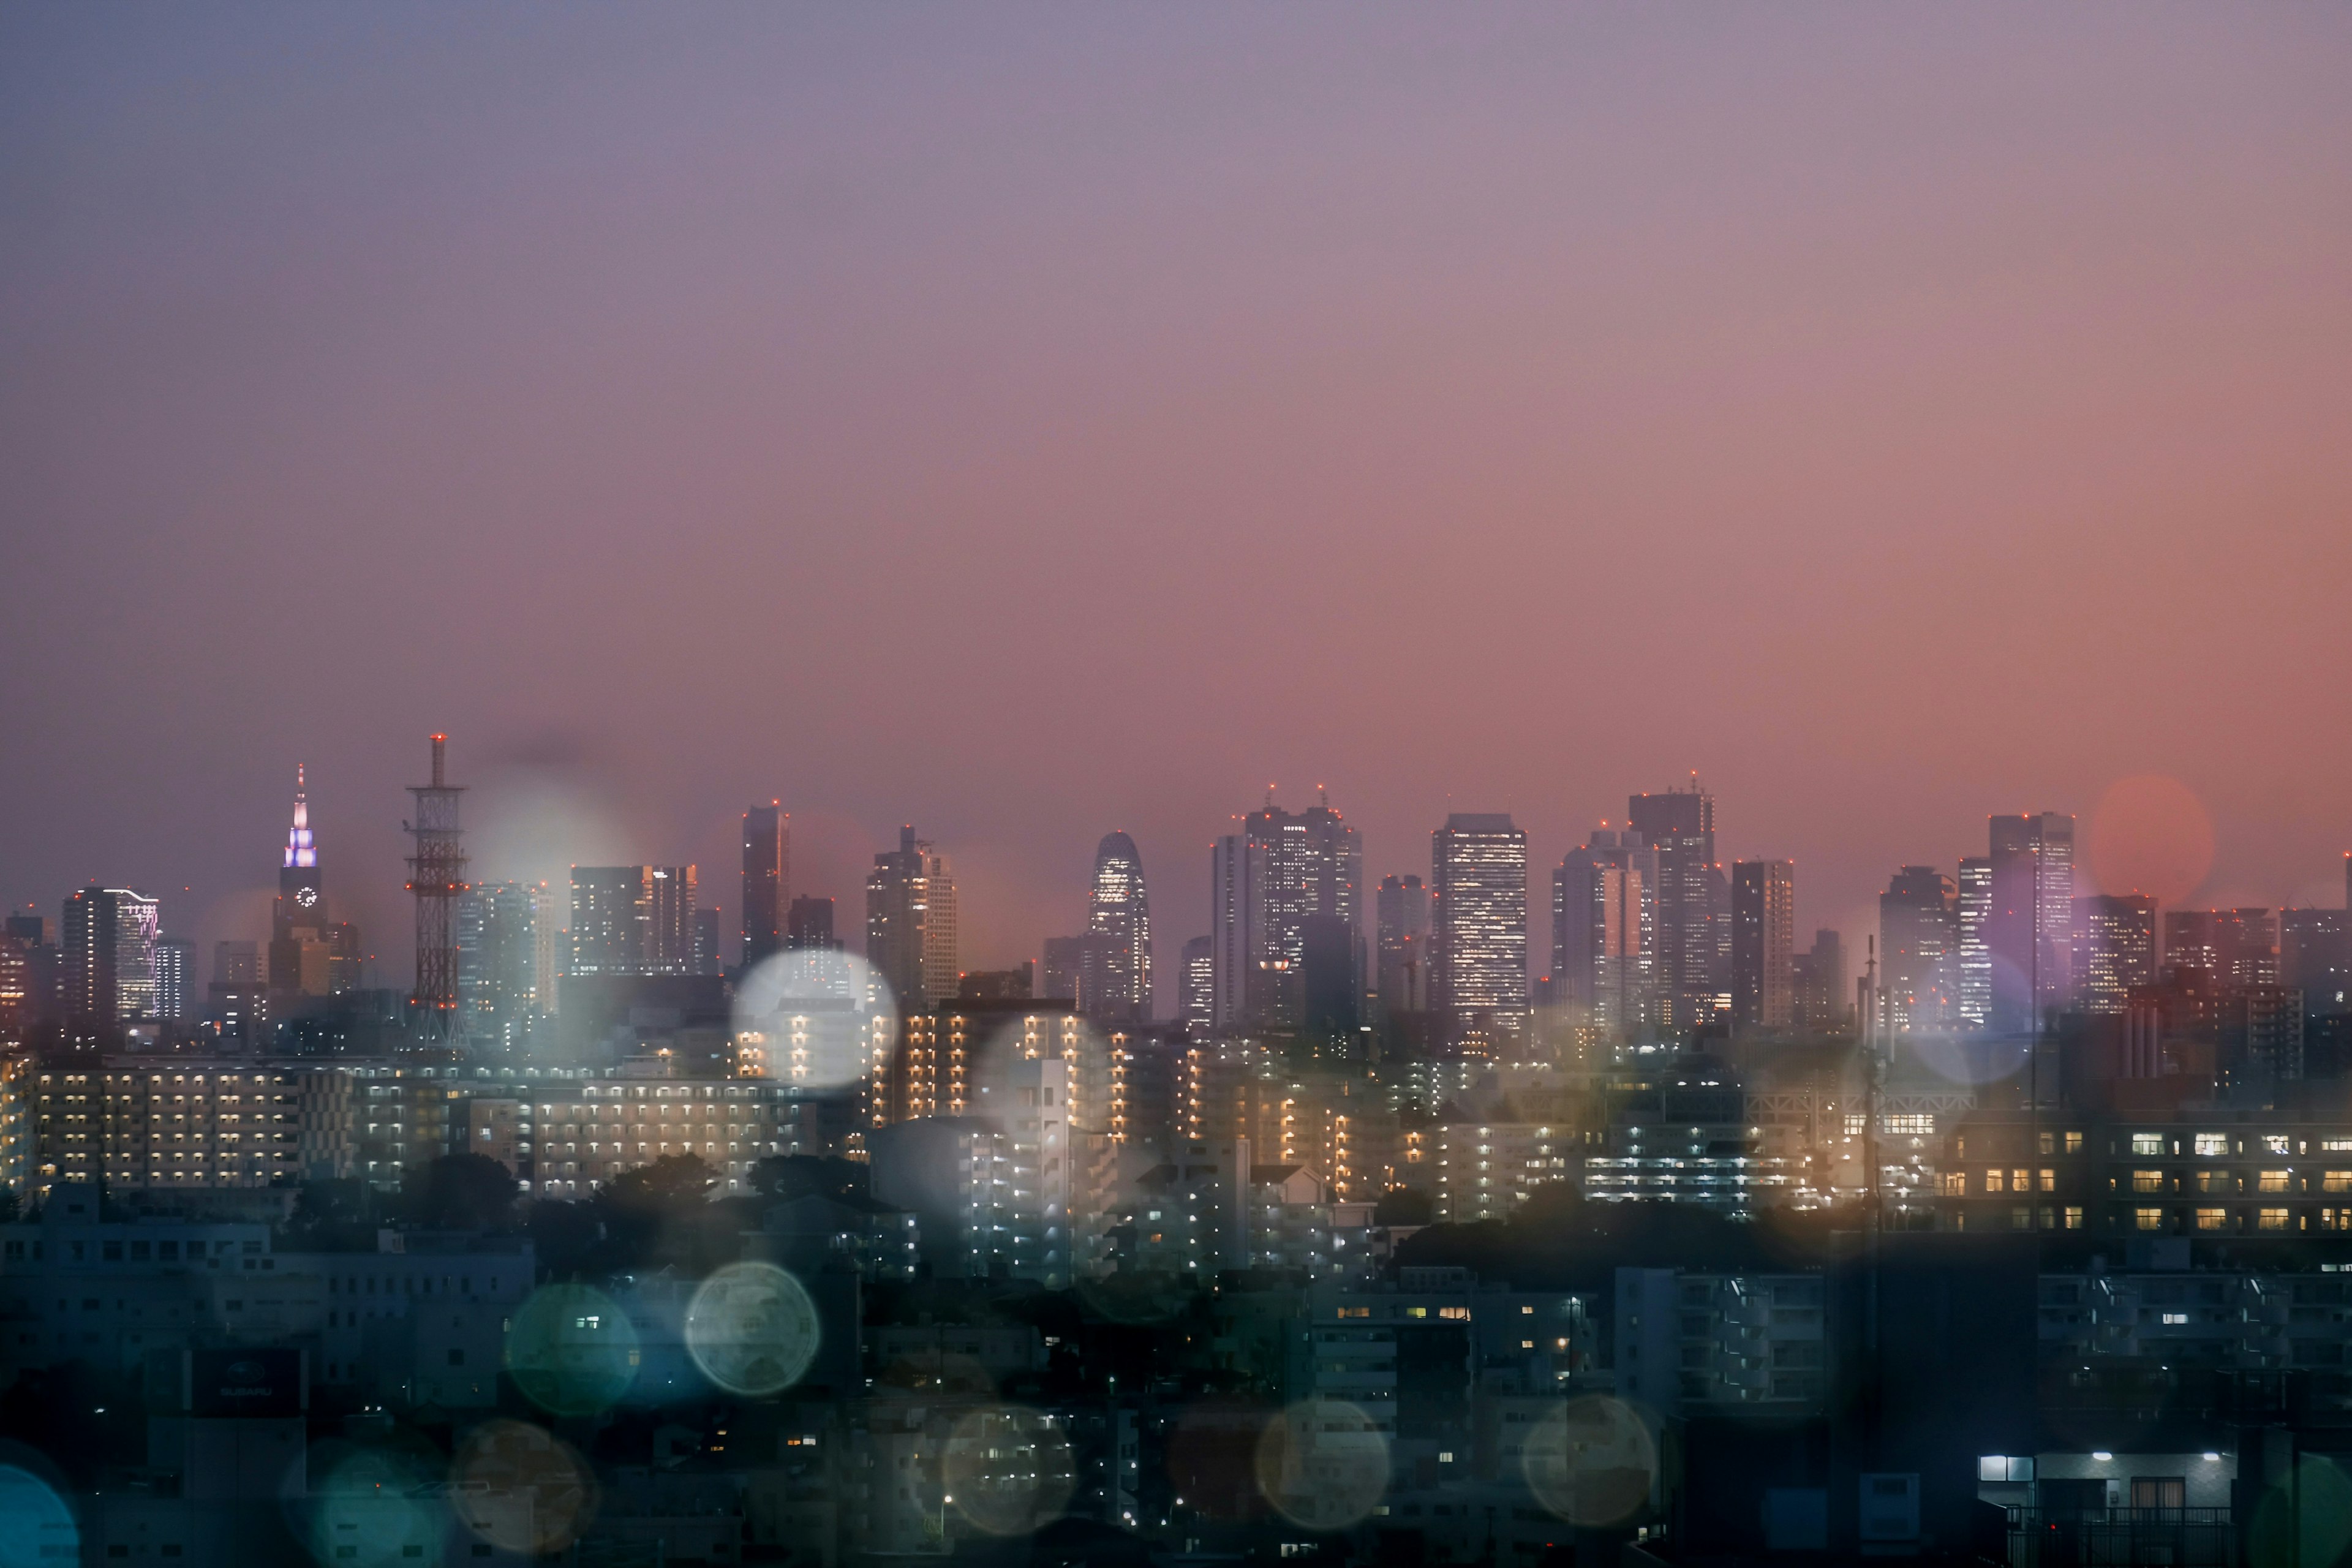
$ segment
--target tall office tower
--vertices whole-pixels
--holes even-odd
[[[2162,963],[2167,970],[2198,969],[2208,973],[2216,984],[2238,986],[2279,984],[2279,922],[2267,908],[2241,908],[2229,910],[2174,910],[2164,913]]]
[[[251,987],[262,984],[262,960],[258,945],[252,941],[226,940],[215,942],[212,981],[213,984]]]
[[[2074,899],[2072,964],[2074,985],[2074,1005],[2084,1013],[2118,1016],[2126,1011],[2133,987],[2153,985],[2157,979],[2158,919],[2154,900],[2137,895],[2093,895]]]
[[[1733,1016],[1735,1024],[1747,1028],[1786,1029],[1793,1020],[1793,954],[1794,868],[1790,860],[1736,862],[1733,873]]]
[[[28,1022],[29,969],[26,958],[26,945],[21,938],[0,930],[0,1045],[19,1044]]]
[[[1116,830],[1100,839],[1089,906],[1088,933],[1106,941],[1111,960],[1107,990],[1097,1018],[1106,1021],[1145,1022],[1152,1016],[1151,935],[1148,896],[1140,857],[1129,835]]]
[[[415,899],[415,982],[410,1004],[417,1028],[427,1038],[446,1037],[457,1019],[457,957],[453,928],[455,900],[466,889],[467,858],[463,850],[460,804],[463,788],[446,784],[446,734],[432,734],[430,784],[408,788],[414,798],[414,821],[404,825],[412,839],[408,889]]]
[[[546,881],[526,885],[532,921],[532,1004],[540,1014],[551,1017],[559,1014],[559,981],[570,951],[569,933],[563,923],[564,911],[558,896]]]
[[[1213,1026],[1214,1006],[1214,965],[1213,939],[1204,936],[1187,940],[1181,952],[1181,973],[1183,992],[1183,1025],[1188,1035],[1197,1039],[1207,1036]]]
[[[188,939],[158,937],[154,945],[155,1017],[167,1020],[182,1020],[190,1017],[195,944]]]
[[[25,992],[19,1011],[19,1024],[26,1027],[56,1019],[64,1010],[64,965],[56,920],[29,911],[9,914],[0,926],[21,945]]]
[[[1590,1025],[1626,1039],[1654,1030],[1659,1021],[1657,943],[1658,854],[1638,833],[1603,828],[1592,831],[1586,845],[1570,851],[1553,875],[1552,973],[1555,994],[1564,1005],[1582,1010]]]
[[[1992,1010],[1992,961],[1986,933],[1992,908],[1992,867],[1990,857],[1964,857],[1958,864],[1958,949],[1957,1005],[1958,1028],[1969,1032],[1981,1032],[1989,1027]]]
[[[1349,964],[1361,969],[1360,844],[1357,831],[1325,802],[1296,814],[1269,804],[1245,819],[1244,832],[1220,838],[1213,850],[1212,923],[1217,968],[1217,1026],[1226,1027],[1297,1028],[1305,1020],[1307,922],[1317,916],[1345,922]]]
[[[693,910],[689,973],[700,975],[719,975],[722,971],[720,952],[721,911],[716,908],[702,907]]]
[[[1528,1015],[1528,934],[1527,838],[1506,814],[1454,813],[1433,836],[1431,1009],[1455,1040],[1471,1032],[1515,1032],[1524,1027]]]
[[[696,867],[573,867],[572,873],[572,952],[569,973],[575,975],[694,974],[694,932],[698,871]]]
[[[740,966],[747,971],[784,946],[789,903],[789,816],[776,801],[765,807],[753,806],[742,816]]]
[[[1099,1021],[1117,1016],[1120,994],[1115,944],[1109,937],[1087,934],[1044,939],[1036,995],[1041,999],[1072,1001],[1082,1015]]]
[[[960,972],[956,889],[947,858],[903,826],[898,850],[877,854],[866,883],[866,958],[891,988],[903,1014],[928,1010],[933,1002],[955,996]]]
[[[1819,1032],[1843,1027],[1849,1017],[1847,973],[1841,934],[1833,930],[1817,929],[1811,948],[1793,961],[1793,1020],[1800,1028]]]
[[[1933,867],[1906,865],[1896,872],[1880,900],[1881,984],[1886,998],[1885,1026],[1895,1034],[1942,1033],[1951,1029],[1957,1018],[1958,911],[1955,885]]]
[[[1428,963],[1431,926],[1431,898],[1420,876],[1384,877],[1376,892],[1376,991],[1382,1008],[1391,1015],[1425,1013],[1429,1006]]]
[[[528,883],[503,881],[476,885],[458,899],[454,931],[458,952],[459,1033],[471,1042],[511,1047],[520,1044],[534,1013],[545,1010],[541,992],[541,889]]]
[[[105,1026],[155,1014],[154,952],[158,926],[158,900],[124,889],[103,889],[93,884],[64,901],[62,920],[66,1012]]]
[[[2352,931],[2347,928],[2352,913],[2341,909],[2286,909],[2280,912],[2279,984],[2303,992],[2307,1016],[2332,1016],[2352,1011]]]
[[[1727,1002],[1729,943],[1728,889],[1715,849],[1715,800],[1694,781],[1691,790],[1637,795],[1629,800],[1629,826],[1656,851],[1659,883],[1656,899],[1658,984],[1664,1026],[1683,1033],[1712,1017]]]
[[[2063,813],[2043,813],[2025,816],[1996,816],[1990,821],[1990,905],[1984,928],[1990,967],[1990,1027],[1996,1033],[2011,1036],[2036,1032],[2040,1020],[2064,1005],[2072,993],[2071,964],[2074,883],[2074,818]]]
[[[285,994],[331,994],[329,916],[323,895],[323,877],[308,816],[305,768],[299,764],[291,823],[281,858],[268,955],[268,983],[273,991]]]
[[[830,897],[801,896],[793,899],[787,910],[785,945],[789,951],[832,951],[841,946],[835,929],[835,901]]]

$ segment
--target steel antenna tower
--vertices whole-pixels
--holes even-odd
[[[459,809],[462,787],[446,785],[445,776],[446,734],[431,735],[431,784],[408,788],[415,799],[415,820],[403,823],[413,842],[408,886],[415,900],[415,984],[412,998],[412,1020],[420,1037],[436,1040],[447,1038],[456,1016],[457,961],[453,934],[454,900],[467,889]]]

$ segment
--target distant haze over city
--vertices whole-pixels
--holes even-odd
[[[90,879],[161,894],[165,930],[207,942],[265,925],[296,763],[305,763],[326,879],[394,986],[409,976],[400,825],[432,731],[448,731],[478,874],[558,877],[570,862],[698,863],[731,933],[740,814],[773,798],[793,814],[794,886],[857,907],[865,869],[908,822],[955,860],[969,964],[1011,964],[1080,922],[1097,839],[1127,830],[1150,877],[1163,991],[1183,940],[1206,931],[1210,841],[1263,800],[1329,801],[1360,830],[1366,878],[1422,873],[1448,812],[1507,812],[1529,834],[1530,888],[1635,791],[1706,782],[1725,858],[1794,858],[1798,926],[1865,934],[1895,868],[1980,853],[1990,813],[2071,812],[2100,872],[2102,802],[2128,780],[2107,859],[2200,904],[2340,903],[2352,826],[2344,589],[2352,577],[2352,464],[2340,16],[2186,13],[2119,44],[2090,14],[1524,16],[1471,42],[1439,14],[1003,13],[929,17],[745,12],[678,37],[661,16],[407,15],[206,9],[150,14],[135,30],[85,10],[20,10],[0,20],[8,289],[0,292],[0,578],[11,652],[0,663],[0,900],[45,910]]]

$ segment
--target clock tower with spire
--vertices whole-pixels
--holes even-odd
[[[282,857],[268,952],[268,986],[273,992],[328,994],[332,989],[333,941],[323,896],[322,876],[308,817],[306,781],[303,767],[299,764],[291,826]]]

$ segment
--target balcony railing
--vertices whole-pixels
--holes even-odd
[[[2008,1507],[2007,1563],[2013,1568],[2103,1568],[2111,1565],[2168,1564],[2175,1568],[2236,1568],[2236,1539],[2228,1508],[2048,1510]]]

